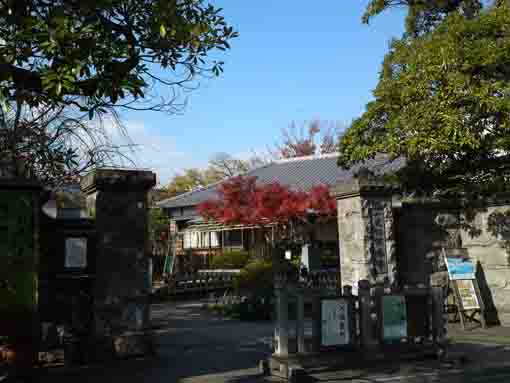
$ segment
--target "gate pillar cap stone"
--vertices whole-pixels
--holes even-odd
[[[400,185],[396,182],[389,181],[382,175],[376,175],[366,168],[362,168],[353,178],[338,183],[330,189],[331,194],[336,197],[336,200],[358,196],[365,194],[375,194],[390,195],[400,190]]]
[[[126,189],[147,190],[151,189],[156,183],[156,174],[151,171],[146,170],[128,169],[104,168],[100,168],[92,171],[82,178],[81,183],[81,190],[88,194],[95,192],[97,190],[118,189],[120,188],[126,190]]]
[[[38,191],[43,189],[42,185],[36,180],[19,177],[11,178],[0,178],[0,189],[7,189],[14,190],[12,189],[23,190],[33,190]]]

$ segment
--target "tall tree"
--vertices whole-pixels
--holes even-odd
[[[225,21],[220,10],[199,0],[170,1],[166,0],[101,0],[89,1],[67,0],[1,0],[0,5],[0,118],[0,130],[9,132],[0,134],[18,138],[34,135],[25,133],[40,116],[32,111],[49,110],[54,114],[64,107],[78,122],[85,116],[92,117],[109,113],[113,109],[154,110],[172,113],[179,109],[179,89],[192,89],[200,77],[220,74],[223,70],[223,62],[211,58],[211,51],[229,49],[229,41],[238,35]],[[3,158],[10,156],[17,160],[19,141],[7,139],[2,146],[11,145],[1,153]]]
[[[183,86],[200,74],[214,73],[219,74],[222,70],[222,62],[207,59],[211,50],[229,48],[228,40],[237,35],[220,14],[220,10],[199,0],[168,1],[164,0],[97,0],[93,1],[43,0],[2,0],[0,4],[0,92],[4,100],[32,106],[58,104],[73,105],[84,111],[92,112],[108,106],[119,106],[138,109],[135,102],[142,99],[155,102],[139,107],[172,111],[172,98],[163,102],[150,98],[150,92],[155,90],[155,84],[173,87]]]
[[[245,173],[250,169],[250,162],[235,158],[231,155],[226,153],[218,153],[213,156],[209,162],[209,168],[223,175],[225,178],[234,176]]]
[[[408,13],[406,20],[406,35],[414,37],[419,36],[429,32],[442,22],[448,15],[457,12],[469,18],[473,17],[482,9],[483,1],[477,0],[371,0],[368,5],[362,19],[364,23],[369,23],[370,19],[375,16],[388,9],[396,7],[407,7]]]
[[[209,161],[208,166],[204,169],[193,168],[184,170],[184,173],[175,175],[169,183],[163,188],[159,189],[157,198],[160,200],[173,197],[177,195],[210,185],[224,179],[242,175],[251,170],[267,163],[265,159],[255,154],[251,157],[245,160],[238,159],[231,155],[226,153],[216,153]]]
[[[221,173],[212,172],[207,170],[202,170],[194,168],[190,169],[186,169],[183,174],[177,174],[165,188],[167,192],[167,198],[171,197],[200,188],[205,187],[212,183],[216,182],[224,178]]]
[[[281,142],[276,144],[276,150],[272,152],[275,158],[290,158],[322,154],[333,153],[337,151],[337,146],[338,138],[341,132],[341,127],[338,123],[333,126],[329,125],[324,121],[318,120],[314,120],[299,127],[293,121],[287,129],[282,129],[282,135]]]
[[[411,171],[406,174],[409,186],[426,192],[443,191],[463,191],[486,189],[495,190],[508,184],[510,180],[510,103],[508,95],[510,91],[510,9],[506,4],[483,11],[477,18],[468,19],[458,14],[451,14],[431,32],[423,37],[394,41],[384,63],[379,83],[374,92],[375,100],[368,104],[366,111],[360,118],[356,119],[341,141],[341,164],[347,166],[374,156],[378,153],[386,153],[393,157],[405,156],[409,161]]]
[[[56,189],[66,183],[77,181],[80,175],[96,166],[112,166],[116,164],[128,164],[132,163],[129,158],[131,144],[126,132],[119,120],[115,118],[111,118],[107,123],[115,127],[121,135],[126,137],[125,144],[119,145],[108,133],[109,129],[104,127],[104,121],[100,118],[95,118],[91,121],[78,113],[74,113],[61,106],[57,108],[34,108],[26,112],[17,123],[15,113],[0,113],[0,168],[16,176],[32,176],[39,179],[44,185]]]

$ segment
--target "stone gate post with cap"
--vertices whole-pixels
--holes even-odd
[[[362,280],[368,280],[372,286],[376,283],[392,289],[398,288],[395,230],[392,201],[392,197],[397,187],[372,174],[368,170],[360,172],[356,178],[347,182],[340,183],[332,189],[332,194],[336,196],[337,206],[340,262],[341,286],[353,286],[353,293],[357,295],[358,282]]]
[[[156,175],[149,171],[110,169],[96,169],[82,179],[81,188],[86,195],[87,209],[95,219],[97,235],[97,255],[94,288],[94,347],[99,358],[104,358],[111,354],[122,357],[147,354],[152,351],[152,343],[148,332],[150,325],[150,294],[151,288],[148,277],[149,269],[148,212],[148,191],[155,185]],[[106,352],[99,356],[99,350]]]

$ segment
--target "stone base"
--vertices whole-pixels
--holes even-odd
[[[331,351],[317,353],[295,354],[291,354],[285,357],[274,355],[266,361],[261,361],[259,365],[259,369],[261,373],[268,374],[293,382],[300,382],[306,375],[308,371],[320,368],[335,369],[351,369],[357,367],[361,368],[379,363],[385,364],[389,362],[398,363],[411,360],[419,360],[438,357],[438,345],[432,344],[424,345],[410,345],[380,346],[369,349],[358,349]]]
[[[137,333],[135,334],[126,334],[119,336],[113,337],[113,343],[115,355],[119,358],[126,358],[140,356],[152,356],[155,352],[154,347],[154,343],[152,338],[149,334]]]
[[[508,327],[510,327],[510,312],[499,312],[498,314],[498,318],[501,326]]]

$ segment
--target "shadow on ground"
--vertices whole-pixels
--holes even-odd
[[[157,356],[153,358],[121,361],[106,366],[75,369],[64,373],[55,371],[40,377],[40,381],[44,383],[70,382],[74,383],[89,382],[96,383],[129,382],[202,383],[234,383],[279,382],[276,378],[260,377],[256,368],[258,361],[270,355],[272,351],[272,322],[243,322],[223,318],[209,314],[201,309],[201,303],[161,303],[153,305],[153,330],[157,345]],[[434,360],[394,365],[374,365],[361,369],[329,370],[325,369],[312,371],[302,382],[325,382],[380,383],[385,382],[428,383],[483,383],[510,382],[510,368],[503,365],[510,365],[510,347],[503,346],[463,343],[456,343],[452,349],[452,353],[466,356],[463,362],[441,364]]]

